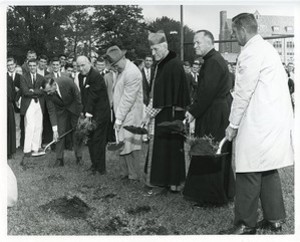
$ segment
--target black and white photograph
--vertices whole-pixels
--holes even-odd
[[[66,1],[5,1],[1,6],[1,52],[2,79],[7,78],[1,85],[1,133],[5,134],[0,146],[2,161],[1,176],[8,178],[3,184],[1,234],[3,241],[21,241],[26,236],[41,236],[52,241],[68,236],[88,236],[89,240],[133,240],[138,241],[195,239],[251,241],[257,240],[296,241],[300,229],[297,213],[297,164],[299,148],[299,117],[297,81],[299,77],[299,29],[300,1],[163,1],[159,2],[141,1],[99,1],[75,2]]]

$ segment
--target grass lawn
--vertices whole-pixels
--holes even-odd
[[[233,202],[222,207],[208,208],[199,208],[193,207],[193,202],[185,200],[181,194],[168,193],[151,197],[145,196],[144,184],[125,180],[119,178],[118,156],[111,151],[107,151],[107,174],[103,176],[98,175],[92,176],[85,170],[90,166],[89,155],[85,147],[84,156],[85,164],[80,167],[76,166],[73,152],[65,151],[65,166],[56,168],[50,166],[55,160],[55,153],[53,152],[43,157],[31,158],[28,170],[23,170],[19,164],[23,154],[19,150],[14,159],[7,161],[17,177],[19,196],[17,206],[8,209],[8,235],[192,235],[215,234],[221,229],[231,227],[233,220]],[[286,222],[283,226],[282,234],[294,234],[294,168],[290,167],[280,170],[287,216]],[[259,230],[258,234],[273,233]],[[60,206],[64,207],[63,211]]]

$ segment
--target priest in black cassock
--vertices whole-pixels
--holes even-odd
[[[195,129],[195,136],[199,137],[208,136],[212,136],[217,143],[225,137],[225,130],[228,126],[231,101],[230,90],[232,86],[228,67],[224,59],[219,52],[214,49],[214,37],[208,30],[201,30],[195,33],[194,42],[194,46],[196,54],[204,58],[204,62],[200,71],[196,96],[187,113],[188,122],[192,122],[196,118]],[[229,155],[219,160],[208,157],[193,156],[192,158],[183,193],[184,196],[198,202],[196,206],[205,206],[213,204],[223,204],[229,201],[234,195],[234,183],[233,172],[231,166],[231,156]],[[222,151],[231,151],[228,142]]]
[[[153,56],[156,62],[152,88],[150,95],[150,102],[146,109],[146,116],[145,121],[150,120],[149,131],[150,135],[149,150],[146,164],[147,180],[147,185],[155,187],[167,188],[177,193],[185,179],[184,138],[177,134],[172,134],[167,132],[157,125],[165,121],[184,120],[185,116],[185,109],[190,103],[190,97],[185,74],[181,61],[176,56],[175,52],[168,50],[168,46],[165,34],[160,31],[156,33],[150,33],[149,37],[149,41]],[[158,188],[148,190],[149,195],[160,192]]]

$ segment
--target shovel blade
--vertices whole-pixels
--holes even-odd
[[[46,152],[44,151],[43,151],[36,153],[32,153],[31,156],[34,157],[38,157],[46,155]]]
[[[110,151],[115,151],[123,147],[124,143],[125,142],[118,142],[120,143],[113,142],[115,143],[111,143],[107,145],[107,149]]]

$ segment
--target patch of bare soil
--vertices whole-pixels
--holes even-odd
[[[46,212],[48,212],[52,211],[58,214],[67,219],[72,219],[79,218],[83,219],[87,218],[87,214],[91,209],[87,204],[78,197],[76,196],[71,197],[67,196],[66,196],[53,200],[48,203],[39,207]]]

